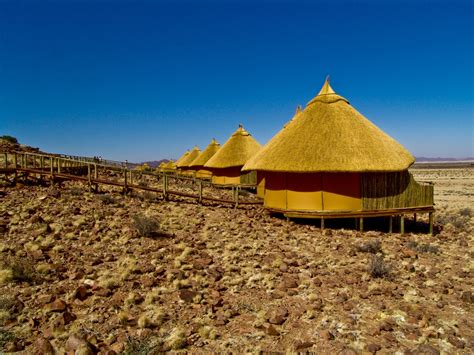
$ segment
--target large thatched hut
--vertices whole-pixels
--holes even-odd
[[[201,178],[210,179],[212,176],[212,172],[204,168],[204,164],[211,159],[214,155],[220,148],[220,144],[213,138],[208,146],[198,155],[196,159],[195,159],[189,164],[189,168],[196,171],[196,177]]]
[[[271,210],[281,212],[290,217],[329,217],[360,216],[382,214],[391,215],[400,210],[433,209],[433,186],[419,185],[407,170],[414,162],[414,157],[400,144],[381,130],[352,107],[346,99],[336,94],[327,79],[319,94],[308,103],[304,111],[300,112],[252,158],[243,166],[243,171],[256,171],[265,178],[264,205]]]
[[[251,172],[244,174],[241,173],[241,169],[245,163],[261,149],[261,146],[240,124],[239,127],[231,136],[223,146],[204,164],[204,168],[212,172],[212,183],[219,185],[256,184],[256,174]]]
[[[193,175],[194,173],[190,168],[190,164],[198,157],[201,152],[199,148],[195,146],[188,155],[181,160],[181,161],[176,163],[177,168],[180,172],[181,173],[185,175]]]
[[[176,167],[178,164],[182,164],[180,163],[189,156],[190,152],[189,150],[186,150],[181,157],[176,160],[175,163]]]
[[[171,160],[164,164],[164,165],[161,169],[162,172],[166,172],[168,173],[176,171],[176,166],[174,161],[172,160]]]

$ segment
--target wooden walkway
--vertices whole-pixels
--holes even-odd
[[[199,203],[206,201],[224,204],[230,204],[235,206],[262,205],[263,200],[252,200],[244,199],[240,196],[242,190],[252,186],[246,185],[236,185],[231,188],[232,198],[220,198],[206,195],[205,190],[215,187],[210,181],[192,177],[179,175],[174,172],[161,172],[157,173],[133,170],[119,164],[109,165],[103,162],[95,162],[89,158],[73,157],[67,157],[27,152],[16,152],[14,153],[0,153],[0,173],[6,177],[14,174],[13,183],[17,180],[20,175],[31,176],[36,176],[40,178],[47,177],[53,183],[60,181],[80,181],[86,183],[90,189],[98,191],[100,185],[105,185],[119,187],[125,192],[136,190],[155,192],[165,200],[172,196],[176,196],[195,199]],[[179,186],[187,182],[193,192],[179,191]],[[147,186],[146,180],[159,183],[159,187]]]

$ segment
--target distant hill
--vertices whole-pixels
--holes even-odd
[[[434,158],[424,157],[416,157],[416,162],[457,162],[470,161],[474,161],[474,157],[460,158],[446,158],[438,157]]]
[[[161,159],[163,160],[155,161],[148,161],[139,163],[138,165],[142,165],[146,163],[147,164],[152,168],[156,168],[163,162],[167,163],[168,161],[169,163],[169,159]]]

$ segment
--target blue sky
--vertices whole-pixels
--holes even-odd
[[[222,144],[241,122],[263,145],[293,116],[296,105],[305,105],[319,90],[328,74],[335,91],[347,98],[355,108],[417,156],[473,157],[473,108],[474,96],[473,73],[473,4],[469,1],[223,1],[44,1],[0,0],[0,134],[14,135],[22,142],[52,152],[103,157],[118,160],[140,161],[179,157],[185,150],[197,145],[203,150],[214,136]]]

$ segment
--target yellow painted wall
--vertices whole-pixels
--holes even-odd
[[[258,172],[257,177],[257,196],[263,198],[265,194],[265,177],[262,176],[262,173]]]
[[[196,177],[199,178],[210,178],[212,177],[212,173],[211,172],[207,170],[201,169],[196,172]]]
[[[352,173],[314,173],[309,174],[297,173],[285,173],[265,172],[265,186],[264,205],[269,208],[284,210],[307,211],[352,211],[361,209],[360,186],[360,175]]]
[[[217,185],[239,185],[240,183],[240,175],[241,167],[232,167],[234,168],[218,169],[213,169],[212,182],[213,183]]]

